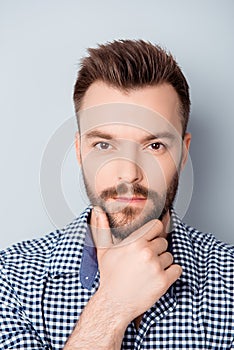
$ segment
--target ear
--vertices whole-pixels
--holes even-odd
[[[191,133],[186,133],[183,140],[183,148],[182,155],[181,166],[181,170],[183,170],[187,161],[188,157],[189,151],[191,140]]]
[[[80,135],[78,131],[77,131],[75,135],[75,142],[76,154],[77,160],[79,164],[80,166],[81,164],[81,160],[80,145]]]

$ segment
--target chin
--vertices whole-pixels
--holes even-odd
[[[164,210],[155,210],[155,208],[146,213],[146,210],[138,210],[140,209],[126,207],[123,212],[114,214],[106,212],[109,222],[112,233],[115,238],[119,240],[122,240],[126,238],[134,232],[139,229],[148,222],[155,219],[159,219],[165,215]]]

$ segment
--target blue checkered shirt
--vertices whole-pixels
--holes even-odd
[[[0,328],[0,349],[44,350],[54,349],[61,350],[90,298],[97,290],[99,283],[99,275],[95,249],[90,244],[86,244],[88,238],[87,221],[92,207],[88,207],[80,216],[64,228],[51,233],[40,239],[28,241],[14,245],[1,253]],[[174,262],[182,266],[183,272],[181,277],[156,304],[145,313],[137,331],[133,321],[128,325],[122,343],[121,349],[172,349],[204,349],[234,349],[234,248],[215,239],[212,234],[202,233],[182,223],[172,209],[172,216],[174,229],[171,238],[171,248],[174,258]]]

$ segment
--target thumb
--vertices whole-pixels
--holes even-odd
[[[92,228],[93,238],[99,255],[103,253],[106,249],[106,248],[110,248],[113,244],[112,236],[111,231],[109,226],[109,222],[105,212],[100,208],[100,207],[96,206],[93,209],[92,216],[94,216],[94,220],[92,220],[94,224]]]

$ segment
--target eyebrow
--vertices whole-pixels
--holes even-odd
[[[89,139],[94,138],[101,138],[109,140],[113,139],[115,137],[112,135],[101,131],[95,130],[93,131],[91,131],[86,134],[85,137]]]
[[[166,132],[160,132],[156,134],[150,134],[145,137],[143,137],[142,142],[145,142],[150,141],[156,139],[165,139],[165,138],[173,141],[177,137],[173,134],[165,131]],[[89,139],[96,138],[100,138],[108,140],[111,140],[117,138],[117,136],[109,133],[103,132],[98,130],[94,130],[89,132],[84,136]]]

